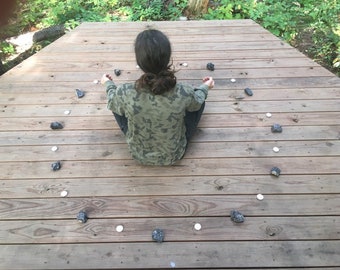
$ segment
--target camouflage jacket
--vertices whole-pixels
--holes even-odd
[[[126,134],[126,139],[132,157],[141,163],[147,165],[170,165],[183,157],[187,143],[185,134],[186,130],[184,121],[185,111],[198,111],[207,97],[208,91],[208,86],[204,84],[197,88],[194,88],[188,85],[178,83],[173,90],[161,95],[155,95],[146,90],[136,91],[133,83],[128,83],[117,86],[111,80],[105,83],[108,102],[108,109],[119,115],[124,115],[128,120],[128,130]]]

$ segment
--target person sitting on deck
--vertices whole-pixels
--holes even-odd
[[[109,74],[104,74],[101,79],[101,83],[105,85],[108,102],[107,108],[112,111],[118,124],[125,135],[132,157],[143,165],[171,165],[184,156],[188,142],[197,127],[203,111],[208,92],[214,85],[214,80],[210,77],[203,78],[203,82],[199,87],[195,88],[185,84],[177,83],[174,70],[170,64],[171,50],[171,44],[166,35],[158,30],[148,29],[138,34],[135,43],[135,54],[138,65],[144,73],[135,83],[127,83],[116,86]]]

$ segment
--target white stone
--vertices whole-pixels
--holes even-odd
[[[61,198],[62,197],[66,197],[68,195],[68,191],[64,190],[60,193]]]
[[[68,115],[72,112],[69,110],[65,110],[64,113],[66,115]]]
[[[236,82],[236,79],[232,78],[230,81],[234,83]]]
[[[54,152],[58,150],[58,147],[56,146],[54,146],[50,149]]]
[[[281,150],[277,147],[273,147],[273,151],[277,153],[278,152]]]
[[[184,16],[180,16],[179,19],[181,21],[187,21],[188,19],[188,18]]]
[[[266,113],[266,117],[270,118],[271,116],[272,118],[272,114],[270,113]]]
[[[264,197],[262,194],[257,194],[257,199],[261,201],[265,198]]]
[[[198,231],[201,230],[202,227],[200,223],[197,223],[194,225],[194,229]]]
[[[123,225],[117,225],[116,228],[117,233],[118,232],[122,232],[124,229]]]

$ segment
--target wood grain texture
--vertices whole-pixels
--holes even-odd
[[[173,263],[179,268],[183,266],[187,268],[198,268],[205,267],[218,268],[226,266],[233,267],[255,267],[259,268],[268,267],[312,266],[317,265],[332,266],[340,264],[340,246],[339,241],[317,241],[311,242],[307,241],[269,242],[236,242],[224,242],[220,243],[212,242],[166,243],[160,245],[156,243],[130,243],[115,245],[111,243],[103,244],[81,244],[39,245],[35,247],[34,257],[28,255],[32,253],[29,245],[9,245],[3,246],[2,251],[4,258],[0,263],[0,267],[7,267],[7,269],[20,269],[24,268],[31,269],[97,269],[99,265],[103,269],[139,269],[149,265],[148,269],[170,268]],[[22,259],[17,261],[15,265],[11,263],[16,257],[16,250],[22,254]],[[239,254],[248,254],[241,259]],[[189,254],[185,251],[191,250]]]
[[[127,219],[92,219],[91,215],[89,221],[85,224],[79,224],[72,219],[62,220],[52,220],[12,221],[0,222],[0,226],[4,229],[0,232],[0,241],[5,241],[11,244],[38,244],[42,243],[46,244],[67,243],[89,243],[93,242],[102,243],[152,242],[151,233],[155,228],[164,228],[167,242],[216,241],[257,241],[316,240],[331,239],[336,240],[340,240],[340,229],[336,226],[340,221],[340,217],[294,217],[290,219],[277,217],[246,217],[247,222],[243,224],[232,223],[227,210],[224,217],[196,217],[174,218],[151,218],[147,219],[143,218]],[[123,225],[124,229],[122,233],[116,231],[117,225]],[[198,223],[203,227],[200,231],[195,230],[194,225]]]
[[[328,215],[332,216],[338,214],[338,210],[340,206],[340,195],[336,194],[329,196],[328,194],[322,195],[290,195],[264,194],[265,198],[263,201],[257,201],[256,194],[250,195],[217,195],[213,196],[203,195],[193,195],[189,197],[183,196],[144,196],[118,197],[74,198],[70,189],[68,198],[61,198],[25,199],[6,199],[0,200],[0,217],[7,220],[34,219],[60,219],[69,218],[74,219],[79,211],[86,210],[92,218],[117,218],[121,217],[125,218],[144,217],[176,217],[195,216],[199,217],[208,216],[224,216],[229,213],[232,209],[239,209],[243,211],[245,215],[252,216],[295,216],[312,215],[319,216]]]
[[[212,21],[113,23],[84,23],[0,77],[0,269],[12,270],[65,269],[166,269],[171,268],[197,270],[248,270],[252,269],[295,270],[300,269],[329,270],[340,269],[340,121],[340,79],[251,20],[233,20],[229,21]],[[133,45],[136,35],[148,26],[161,30],[168,35],[172,43],[174,65],[178,81],[196,86],[206,74],[214,77],[216,85],[209,93],[204,113],[184,158],[172,167],[145,167],[132,160],[125,140],[106,104],[105,88],[92,82],[117,68],[122,69],[122,75],[113,79],[117,84],[135,81],[142,73],[136,66]],[[152,242],[151,233],[156,227],[165,231],[165,243]],[[237,224],[231,221],[230,212],[233,208],[245,215],[245,223]],[[77,222],[76,215],[84,209],[90,219],[84,224]],[[50,130],[50,122],[59,121],[65,126],[62,130]],[[271,133],[271,126],[275,123],[282,124],[283,133]],[[274,165],[281,169],[280,177],[270,176],[270,170]],[[51,164],[61,160],[62,168],[58,171],[52,171]],[[76,87],[87,92],[81,100],[75,94]],[[205,65],[210,62],[215,63],[215,72],[208,71]],[[245,87],[250,87],[255,94],[251,97],[244,94]],[[116,232],[116,225],[124,225],[123,233]],[[201,231],[194,230],[195,223],[201,224]],[[264,198],[261,202],[255,197],[262,193]],[[62,190],[68,192],[67,197],[61,197]],[[279,147],[280,151],[276,154],[272,147]]]

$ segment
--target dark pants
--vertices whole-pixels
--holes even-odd
[[[189,141],[194,134],[197,128],[198,124],[200,120],[205,107],[205,102],[204,102],[201,107],[198,111],[190,112],[186,111],[185,119],[186,133],[186,137],[188,143]]]
[[[190,112],[186,111],[185,117],[186,137],[187,141],[189,141],[195,132],[196,130],[205,106],[204,102],[201,107],[198,111]],[[128,121],[126,117],[113,113],[117,123],[124,134],[126,134],[126,133],[128,129]]]
[[[119,115],[115,113],[113,113],[117,123],[124,134],[126,134],[128,129],[128,121],[126,117],[124,116]]]

